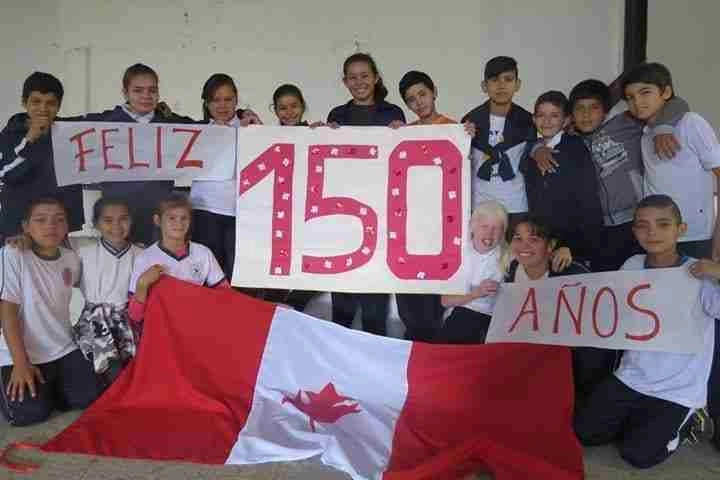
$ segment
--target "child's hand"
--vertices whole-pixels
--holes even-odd
[[[564,270],[572,263],[573,259],[570,249],[567,247],[561,247],[552,252],[551,268],[553,272],[560,272]]]
[[[32,246],[32,241],[30,237],[26,235],[15,235],[17,236],[8,237],[5,241],[6,245],[21,251],[30,249]]]
[[[11,401],[23,402],[25,395],[24,391],[26,386],[31,397],[34,398],[37,396],[36,385],[36,380],[44,384],[45,380],[40,370],[35,366],[31,364],[15,364],[12,369],[10,380],[6,389],[6,393]]]
[[[494,295],[497,293],[499,286],[499,282],[490,279],[486,279],[481,282],[478,286],[471,290],[471,294],[477,298],[489,296]]]
[[[695,277],[699,279],[706,277],[717,279],[720,279],[720,264],[707,259],[702,259],[692,264],[689,268],[689,272]]]
[[[468,121],[463,124],[466,133],[472,138],[474,138],[476,134],[476,127],[474,123],[469,121]]]
[[[163,274],[165,273],[166,269],[163,265],[155,264],[143,273],[139,278],[137,283],[139,287],[146,289],[148,288],[158,281]]]
[[[50,125],[50,120],[46,117],[30,117],[27,122],[28,131],[25,136],[27,142],[32,143],[36,141],[44,134],[49,131]]]
[[[321,121],[316,121],[309,124],[309,128],[314,129],[320,127],[328,126],[323,122]]]
[[[558,164],[552,155],[554,151],[549,147],[544,145],[535,149],[531,156],[536,163],[538,168],[543,176],[549,172],[554,173]]]
[[[655,153],[661,158],[669,160],[675,157],[676,153],[681,150],[681,146],[673,134],[658,134],[654,138]]]
[[[394,120],[387,126],[392,129],[397,129],[405,125],[405,124],[403,121],[399,120]]]

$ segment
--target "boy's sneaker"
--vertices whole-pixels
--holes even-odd
[[[703,441],[710,440],[715,442],[720,440],[715,433],[715,427],[714,422],[705,408],[694,410],[692,415],[680,430],[680,439],[683,444],[693,445]]]

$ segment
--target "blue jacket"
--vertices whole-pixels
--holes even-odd
[[[51,196],[59,199],[65,206],[68,212],[68,225],[70,231],[81,230],[84,218],[83,209],[82,186],[78,184],[58,188],[54,167],[53,152],[50,131],[32,143],[28,143],[16,152],[16,148],[21,144],[28,130],[26,123],[28,117],[26,113],[19,113],[12,116],[0,134],[0,237],[20,234],[22,218],[31,201],[42,196]]]
[[[405,122],[405,115],[401,108],[384,100],[375,103],[376,108],[374,114],[373,125],[380,126],[388,126],[392,121],[397,120]],[[328,115],[327,120],[328,123],[334,122],[340,125],[350,125],[349,112],[349,107],[353,104],[352,100],[347,103],[333,108]]]

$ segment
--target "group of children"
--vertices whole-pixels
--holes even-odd
[[[484,343],[501,283],[534,281],[553,276],[623,269],[683,267],[702,281],[700,313],[707,327],[701,351],[694,355],[573,348],[573,369],[577,395],[574,427],[580,440],[588,444],[619,442],[622,457],[639,468],[655,465],[675,451],[682,432],[693,432],[707,402],[713,416],[720,417],[720,398],[708,399],[708,390],[717,398],[720,378],[709,380],[716,341],[715,318],[720,315],[720,266],[710,259],[720,257],[720,238],[713,195],[716,175],[720,175],[720,148],[712,128],[674,93],[670,72],[661,64],[644,64],[623,76],[622,92],[630,110],[611,117],[611,90],[599,80],[585,80],[574,87],[568,98],[557,90],[539,96],[531,114],[512,102],[520,86],[517,62],[509,57],[495,57],[486,64],[482,89],[490,98],[461,119],[471,137],[472,191],[471,242],[465,256],[467,295],[398,294],[397,305],[408,339],[446,343]],[[68,242],[67,233],[82,227],[82,187],[56,187],[49,128],[57,119],[63,95],[62,84],[52,75],[36,72],[26,79],[21,97],[26,112],[13,116],[0,135],[0,242],[13,244],[2,249],[0,367],[0,410],[13,426],[45,421],[53,408],[84,407],[109,385],[134,355],[141,335],[144,307],[151,287],[163,274],[212,288],[226,288],[234,265],[236,181],[193,181],[189,196],[173,190],[171,182],[110,182],[99,186],[104,196],[94,205],[93,220],[99,239]],[[281,85],[273,94],[273,109],[280,125],[337,128],[344,125],[403,127],[406,121],[403,110],[385,100],[388,93],[373,57],[362,53],[349,56],[343,65],[343,82],[353,99],[329,112],[326,124],[303,121],[306,104],[300,89],[290,84]],[[125,103],[105,112],[61,120],[188,123],[194,120],[173,113],[160,100],[157,73],[138,63],[127,69],[122,81]],[[231,76],[214,73],[202,87],[203,122],[234,127],[262,123],[255,112],[238,109],[238,90]],[[349,326],[359,307],[364,330],[384,336],[389,296],[384,294],[332,293],[332,319]],[[399,94],[418,119],[408,125],[457,123],[436,110],[436,86],[426,73],[411,70],[399,81]],[[264,295],[302,310],[315,292],[278,290]],[[71,327],[69,306],[72,287],[79,286],[87,302],[77,323]]]

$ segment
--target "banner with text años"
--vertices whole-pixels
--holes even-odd
[[[463,249],[467,239],[470,203],[468,154],[471,140],[460,125],[445,126],[409,126],[394,130],[386,127],[349,127],[331,128],[283,127],[244,128],[238,130],[238,183],[236,253],[232,283],[237,286],[355,292],[466,293],[462,275]]]
[[[236,129],[222,126],[173,124],[150,124],[95,122],[55,122],[52,128],[52,137],[56,177],[59,185],[99,183],[109,181],[134,181],[171,180],[187,182],[193,179],[224,180],[233,178],[236,156]]]
[[[500,289],[487,339],[487,343],[500,342],[515,342],[597,347],[622,350],[651,350],[669,352],[694,353],[703,347],[703,333],[708,326],[700,323],[705,316],[698,312],[702,308],[700,296],[701,281],[692,277],[685,266],[668,269],[651,269],[575,275],[521,283],[502,284]]]

